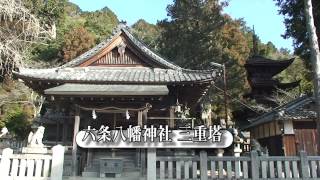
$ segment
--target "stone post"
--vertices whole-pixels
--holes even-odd
[[[304,179],[308,179],[310,177],[309,170],[309,165],[306,152],[304,151],[300,151],[300,164],[301,178]]]
[[[207,167],[208,169],[207,164],[207,160],[208,162],[207,156],[207,152],[205,151],[201,151],[200,154],[200,179],[203,180],[208,180]]]
[[[158,179],[156,177],[156,149],[154,148],[149,148],[147,151],[147,180],[154,180]]]
[[[62,180],[63,172],[64,158],[64,154],[65,150],[64,146],[60,145],[57,145],[52,148],[52,165],[50,179],[53,180]]]
[[[240,148],[240,144],[236,144],[234,148],[234,156],[236,157],[240,157],[241,153],[242,153],[242,149]],[[236,172],[239,172],[239,175],[242,176],[241,168],[241,164],[240,161],[236,161],[235,164],[235,168],[237,169]]]
[[[254,180],[259,179],[259,170],[260,166],[259,165],[260,163],[258,162],[259,160],[257,151],[253,151],[255,150],[251,151],[251,179]]]
[[[13,152],[13,150],[9,148],[5,148],[2,152],[2,155],[0,165],[0,173],[1,177],[5,179],[5,178],[9,178],[10,168],[10,157],[12,156]]]

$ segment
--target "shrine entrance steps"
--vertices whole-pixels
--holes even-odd
[[[143,180],[147,179],[145,177],[141,177],[140,172],[124,172],[121,177],[114,178],[110,178],[104,177],[105,178],[95,177],[84,177],[80,176],[74,177],[71,176],[67,177],[63,177],[63,180]]]
[[[107,174],[103,174],[103,179],[126,180],[127,179],[139,180],[141,173],[141,169],[139,159],[139,154],[136,149],[92,149],[91,161],[88,165],[87,162],[81,162],[87,164],[83,166],[80,174],[76,178],[76,180],[87,179],[102,179],[100,176],[101,160],[107,160],[105,164],[108,164],[108,168],[110,168],[109,166],[112,162],[117,163],[116,167],[114,168],[111,167],[111,171],[119,171],[119,174],[112,174],[114,173]],[[65,158],[64,169],[64,173],[65,179],[72,179],[72,172],[71,174],[72,168],[71,155],[66,154]],[[80,163],[80,155],[79,157],[79,165]]]

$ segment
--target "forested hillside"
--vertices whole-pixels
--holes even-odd
[[[219,4],[217,0],[200,1],[196,0],[176,0],[167,8],[170,19],[164,19],[155,24],[151,24],[142,19],[131,25],[131,31],[148,46],[182,67],[194,69],[202,69],[215,68],[210,66],[210,62],[225,64],[227,68],[228,86],[230,105],[230,112],[243,107],[239,100],[251,106],[250,102],[246,102],[241,96],[250,89],[246,80],[246,74],[243,66],[247,59],[254,54],[265,56],[274,59],[284,59],[293,57],[294,53],[284,49],[277,49],[272,42],[262,43],[251,27],[247,27],[245,22],[241,19],[233,19],[227,14],[222,13],[225,3]],[[106,7],[94,12],[84,12],[75,4],[62,0],[49,0],[45,1],[35,0],[24,0],[24,6],[47,27],[55,27],[56,33],[55,38],[36,40],[20,51],[23,55],[22,61],[23,66],[32,67],[54,67],[69,61],[78,56],[112,34],[112,31],[120,21],[112,10]],[[28,107],[34,108],[41,104],[40,100],[31,98],[31,93],[22,84],[11,77],[11,70],[18,68],[15,60],[7,57],[8,70],[4,70],[3,60],[0,64],[2,69],[0,78],[2,87],[0,91],[0,126],[8,125],[15,133],[24,128],[29,129],[31,120],[35,113]],[[307,92],[311,90],[310,75],[301,58],[297,57],[295,63],[277,77],[284,81],[301,80],[301,92]],[[218,83],[212,89],[210,95],[207,100],[212,103],[212,110],[220,117],[223,113],[223,102],[222,84]],[[295,36],[290,30],[296,27],[287,22],[291,29],[287,31],[286,36]],[[282,4],[282,0],[277,2],[281,6],[283,14],[289,13]],[[298,55],[304,55],[299,53],[302,47],[297,47]],[[5,23],[2,18],[1,24]]]

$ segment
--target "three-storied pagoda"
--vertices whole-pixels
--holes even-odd
[[[133,36],[125,25],[120,24],[113,33],[113,35],[82,55],[59,67],[50,69],[21,69],[14,75],[24,81],[26,85],[46,97],[48,102],[46,106],[51,108],[51,113],[46,112],[39,121],[48,127],[51,121],[56,125],[55,132],[49,129],[47,138],[68,144],[72,142],[72,153],[73,175],[80,172],[95,176],[98,158],[110,156],[125,158],[125,162],[135,163],[131,168],[141,167],[142,172],[145,164],[145,155],[142,150],[119,150],[111,153],[108,149],[101,150],[85,149],[78,148],[75,140],[75,136],[79,130],[90,126],[98,128],[102,125],[108,125],[111,129],[118,126],[127,127],[131,125],[167,125],[171,128],[175,128],[175,110],[177,105],[187,107],[195,114],[198,105],[201,98],[206,92],[208,88],[214,81],[217,75],[215,70],[193,70],[181,68],[158,55]],[[77,161],[79,154],[82,164]]]
[[[284,70],[294,62],[294,58],[286,60],[273,60],[260,56],[255,55],[248,60],[244,66],[245,66],[247,73],[247,78],[251,88],[251,92],[245,95],[246,98],[255,99],[258,103],[265,104],[269,106],[277,106],[277,105],[272,96],[275,92],[279,89],[285,90],[294,88],[298,86],[300,81],[293,82],[289,83],[282,83],[278,80],[273,78],[278,74]]]

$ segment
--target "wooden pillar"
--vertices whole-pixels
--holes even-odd
[[[137,167],[141,167],[141,149],[136,149],[136,165]],[[143,114],[142,111],[138,111],[138,117],[137,121],[138,119],[137,125],[141,127],[143,126],[143,122],[142,115]]]
[[[116,125],[117,117],[115,112],[113,115],[113,127],[115,130],[117,126]]]
[[[141,161],[141,171],[140,172],[141,176],[144,176],[146,171],[145,167],[146,169],[146,149],[140,149],[141,153],[140,155]]]
[[[116,129],[117,125],[116,126],[117,122],[117,114],[115,113],[113,113],[113,129]],[[110,149],[111,151],[111,157],[114,158],[116,157],[116,149],[112,148]]]
[[[147,124],[147,116],[148,110],[143,110],[145,111],[142,111],[143,120],[142,121],[143,124]]]
[[[175,117],[175,107],[173,106],[171,106],[169,110],[169,114],[170,112],[169,117],[169,128],[173,129],[175,125],[174,119]]]
[[[146,159],[147,161],[146,153],[146,149],[140,149],[141,153],[141,174],[142,176],[146,174]],[[141,111],[141,115],[140,115],[142,118],[142,124],[140,125],[144,126],[142,125],[147,124],[147,110],[143,110],[145,111]]]
[[[63,132],[62,137],[63,145],[66,145],[67,141],[68,127],[68,122],[69,118],[63,118]]]
[[[143,111],[138,111],[138,126],[143,126],[143,117],[142,117],[143,115]]]
[[[76,136],[79,130],[80,120],[80,108],[77,106],[76,105],[75,114],[74,131],[73,135],[73,139],[72,156],[72,173],[73,171],[72,175],[75,176],[77,176],[78,172],[78,168],[77,155],[77,151]]]
[[[174,106],[170,106],[169,111],[169,120],[168,125],[170,129],[174,129],[175,127],[175,119],[174,121],[175,115],[175,108]],[[171,151],[173,149],[167,149],[166,147],[166,151],[168,152]],[[176,149],[173,150],[174,152]]]
[[[92,159],[93,155],[92,149],[89,148],[87,152],[87,160],[86,165],[87,167],[91,167],[92,163]]]
[[[60,127],[59,121],[60,120],[56,119],[56,134],[55,141],[56,139],[56,144],[58,144],[60,132],[60,130],[59,125]]]

